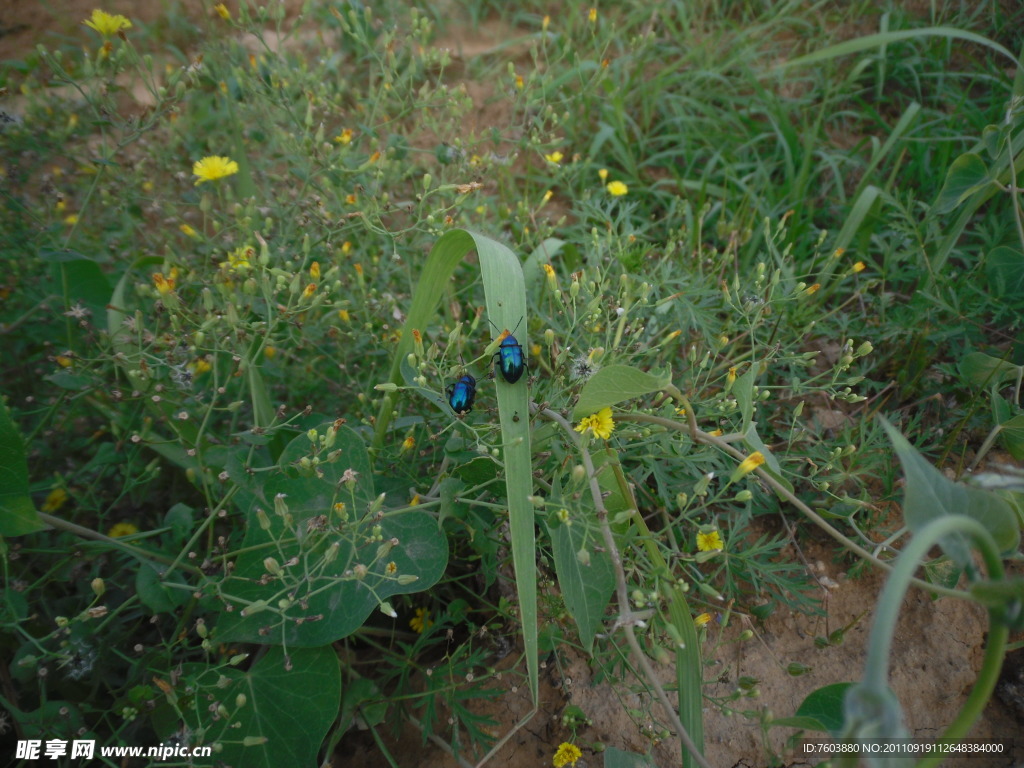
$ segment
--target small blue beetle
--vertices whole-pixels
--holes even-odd
[[[449,385],[446,389],[449,405],[459,417],[471,412],[476,396],[476,381],[474,377],[468,374],[461,377],[457,382]]]
[[[526,368],[524,350],[513,334],[522,322],[521,318],[515,329],[503,338],[494,357],[504,380],[510,384],[516,383],[522,376]]]

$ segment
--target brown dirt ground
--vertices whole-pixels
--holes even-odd
[[[875,572],[853,580],[830,564],[831,547],[820,546],[808,555],[819,574],[837,583],[824,596],[828,619],[791,613],[777,614],[755,629],[755,638],[742,646],[731,642],[743,627],[737,622],[723,630],[712,630],[705,650],[707,695],[721,697],[734,690],[740,675],[758,679],[760,696],[736,705],[754,712],[769,710],[777,717],[791,716],[807,694],[824,685],[856,679],[863,664],[873,608],[884,579]],[[951,600],[932,601],[920,591],[912,591],[905,599],[891,659],[891,683],[901,701],[909,729],[921,737],[937,736],[960,708],[977,674],[984,646],[986,627],[984,612],[976,606]],[[651,754],[658,766],[679,765],[679,744],[674,738],[656,744],[644,729],[655,723],[629,717],[626,708],[658,718],[657,705],[631,680],[615,686],[596,682],[589,659],[569,648],[559,655],[559,663],[543,670],[540,712],[513,736],[490,764],[519,768],[548,764],[558,744],[572,736],[559,722],[566,704],[578,705],[594,723],[578,732],[580,745],[599,743]],[[157,22],[171,0],[0,0],[0,60],[22,57],[41,42],[53,46],[72,33],[96,5],[144,24]],[[712,766],[763,766],[769,759],[757,719],[738,716],[726,717],[709,704],[705,721],[707,758]],[[995,759],[951,760],[943,765],[970,768],[1001,768],[1024,764],[1024,719],[994,697],[968,738],[980,740],[998,737],[1016,739],[1016,753]],[[436,746],[422,743],[418,733],[408,726],[398,739],[381,730],[381,737],[401,768],[456,768],[458,763]],[[500,721],[496,736],[503,735],[530,710],[525,686],[513,693],[511,679],[522,681],[518,674],[507,676],[508,693],[478,709]],[[476,30],[449,35],[457,62],[488,51],[496,41],[516,34],[493,21]],[[339,768],[375,768],[385,763],[370,738],[353,732],[344,739],[332,762]],[[477,118],[499,124],[504,113],[486,84],[465,82],[480,109]],[[770,731],[769,748],[788,766],[812,764],[783,746],[790,728]],[[864,613],[840,645],[818,649],[813,639],[849,623]],[[178,4],[188,18],[202,26],[214,3],[188,0]],[[785,670],[795,660],[811,667],[810,672],[794,679]],[[601,755],[586,751],[579,766],[601,766]],[[301,6],[301,0],[285,0],[290,16]],[[663,682],[671,684],[672,670],[663,666]]]

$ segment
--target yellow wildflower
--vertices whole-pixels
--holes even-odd
[[[854,273],[858,273],[864,270],[867,267],[863,261],[858,261],[853,265],[852,270]]]
[[[214,6],[214,9],[220,16],[223,20],[231,20],[231,14],[229,10],[224,3],[219,3]]]
[[[306,287],[303,292],[303,298],[309,299],[313,297],[316,292],[317,287],[315,283],[309,283]]]
[[[807,288],[805,292],[807,295],[811,295],[817,292],[821,287],[820,283],[815,283]]]
[[[517,90],[523,90],[525,84],[524,80],[522,76],[517,74],[515,77],[515,86]]]
[[[152,273],[152,281],[159,294],[164,295],[172,294],[176,287],[176,280],[178,273],[177,268],[172,268],[167,276],[160,273]]]
[[[765,463],[765,456],[759,451],[755,451],[743,460],[731,476],[731,482],[734,482],[752,472]]]
[[[702,552],[706,552],[720,550],[723,548],[723,542],[718,530],[713,530],[709,532],[698,532],[696,541],[698,550]]]
[[[315,261],[311,264],[309,272],[310,276],[314,281],[318,281],[321,276],[321,272],[319,262]]]
[[[598,13],[596,7],[591,7],[588,12],[588,19],[591,24],[596,23],[598,17]]]
[[[605,182],[609,174],[609,172],[606,168],[602,168],[598,170],[598,174],[601,181],[603,183]]]
[[[69,225],[73,225],[77,224],[79,220],[79,216],[76,214],[70,214],[64,218],[64,222]]]
[[[710,614],[705,612],[701,614],[694,618],[694,623],[699,627],[705,626],[709,623],[711,618]]]
[[[104,37],[110,37],[120,33],[121,31],[132,27],[132,23],[123,15],[111,15],[101,10],[97,9],[92,11],[91,18],[82,22],[82,23],[98,32]]]
[[[605,407],[595,414],[583,418],[575,428],[577,432],[584,433],[589,430],[596,436],[605,440],[609,439],[615,427],[610,407]]]
[[[58,355],[53,359],[60,367],[67,368],[73,364],[73,360],[70,356],[66,355]]]
[[[199,237],[198,232],[194,228],[184,222],[183,224],[179,225],[179,228],[182,233],[191,238],[198,239]]]
[[[339,144],[346,145],[350,144],[353,138],[354,134],[353,130],[349,128],[344,128],[342,132],[333,139],[334,142]]]
[[[578,760],[582,759],[582,752],[576,745],[564,742],[559,745],[553,758],[553,764],[554,768],[563,768],[566,766],[575,767]]]
[[[41,506],[41,511],[45,513],[53,513],[60,509],[66,502],[68,498],[67,492],[62,488],[54,488],[48,495]]]
[[[626,195],[628,192],[628,186],[624,183],[620,181],[612,181],[607,184],[606,189],[613,196],[618,197]]]
[[[547,31],[549,27],[550,23],[550,15],[545,15],[542,20],[542,31]]]
[[[545,155],[545,159],[549,162],[555,165],[559,165],[564,158],[564,154],[557,150],[553,152]]]
[[[420,635],[426,628],[432,626],[433,622],[428,618],[429,612],[427,608],[422,607],[416,609],[414,617],[409,620],[409,626]]]
[[[345,309],[339,309],[338,312],[338,316],[340,320],[346,323],[351,323],[351,318],[349,312]]]
[[[193,175],[197,176],[196,186],[207,181],[212,181],[236,174],[239,170],[238,163],[227,157],[219,156],[207,156],[195,162],[193,166]]]
[[[277,353],[277,349],[273,346],[269,345],[263,349],[263,354],[265,358],[270,359],[274,357]]]
[[[401,446],[401,452],[404,453],[410,450],[415,447],[415,441],[414,437],[410,435],[405,438]]]
[[[212,365],[204,358],[197,358],[196,360],[189,364],[189,367],[195,375],[199,375],[208,372],[212,369]]]
[[[138,533],[138,527],[129,522],[122,522],[116,524],[110,528],[107,535],[112,538],[118,538]]]
[[[222,262],[221,267],[226,269],[231,272],[244,272],[252,267],[250,259],[255,256],[255,249],[250,246],[242,246],[231,251],[227,255],[227,262]]]

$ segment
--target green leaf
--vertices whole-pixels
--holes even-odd
[[[1020,531],[1014,511],[1004,499],[993,493],[952,482],[925,460],[889,422],[880,417],[883,426],[890,438],[904,470],[905,484],[903,511],[905,521],[912,531],[918,531],[933,520],[946,515],[965,515],[976,520],[986,528],[1002,551],[1014,551],[1020,542]],[[943,538],[941,545],[946,554],[961,568],[973,567],[970,542],[964,536],[957,534]]]
[[[529,326],[523,270],[517,256],[503,244],[468,230],[458,229],[447,232],[435,243],[422,269],[392,365],[389,380],[397,385],[402,383],[402,365],[413,346],[413,330],[423,330],[433,321],[441,298],[449,289],[448,282],[455,269],[472,251],[476,251],[481,272],[488,318],[494,339],[502,330],[519,327],[517,338],[524,349],[529,349],[528,334]],[[529,501],[533,488],[529,403],[526,377],[513,385],[498,377],[495,381],[505,472],[506,495],[509,512],[512,550],[527,666],[534,703],[538,701],[539,681],[536,545],[533,507]],[[389,393],[384,397],[378,414],[373,444],[376,449],[384,443],[395,407],[395,397]]]
[[[558,583],[567,608],[577,624],[581,643],[588,654],[592,654],[594,638],[601,625],[615,585],[615,578],[611,559],[607,552],[594,550],[587,543],[600,539],[596,517],[592,510],[588,510],[593,519],[573,519],[572,525],[547,526],[551,540]],[[577,552],[585,548],[590,557],[590,562],[584,566],[577,557]]]
[[[217,756],[220,763],[251,768],[318,768],[317,753],[339,710],[341,697],[341,678],[338,656],[330,646],[305,649],[273,647],[247,671],[218,665],[216,669],[188,665],[184,671],[185,680],[196,674],[197,699],[204,705],[183,709],[193,730],[203,734],[203,742],[209,744],[219,742],[224,748]],[[215,719],[207,704],[221,703],[231,716]],[[250,746],[243,745],[246,740],[254,743]]]
[[[332,450],[340,452],[337,461],[320,463],[315,471],[301,468],[312,444],[304,433],[298,436],[282,451],[277,468],[251,474],[237,456],[228,461],[227,470],[239,487],[234,501],[245,514],[248,526],[242,551],[230,576],[218,591],[222,601],[234,610],[223,612],[215,625],[218,640],[277,643],[306,647],[325,645],[357,631],[381,602],[393,596],[427,590],[440,578],[447,563],[448,544],[432,515],[416,509],[380,516],[370,513],[375,497],[368,454],[358,434],[344,426],[338,429]],[[265,561],[272,556],[281,570],[274,574]],[[335,502],[345,504],[345,520],[334,509]],[[348,469],[355,473],[351,489],[345,480]],[[399,577],[416,576],[412,583],[400,583]],[[326,422],[317,429],[322,435],[333,422]],[[382,556],[377,550],[397,540]],[[393,562],[397,570],[389,574],[388,564]],[[286,505],[286,515],[274,510]],[[240,457],[246,457],[249,450],[241,448]],[[353,574],[358,565],[362,576]]]
[[[998,423],[1002,444],[1011,455],[1019,461],[1024,460],[1024,413],[1018,413],[1015,415]]]
[[[735,380],[731,392],[736,398],[742,418],[742,426],[740,431],[747,432],[753,418],[754,408],[753,390],[757,378],[759,365],[756,361],[749,366],[747,371]]]
[[[671,374],[657,375],[650,374],[630,366],[617,364],[608,366],[599,370],[584,384],[574,411],[574,419],[579,419],[621,402],[665,389],[671,382]]]
[[[826,732],[828,731],[824,724],[814,717],[802,717],[794,716],[790,717],[774,718],[770,723],[770,727],[787,727],[813,731]]]
[[[844,720],[843,711],[843,700],[847,691],[854,683],[836,683],[814,690],[802,701],[795,714],[799,718],[808,718],[818,723],[831,734],[836,735],[842,730]],[[813,727],[809,725],[802,725],[796,727]]]
[[[625,751],[609,745],[606,749],[603,755],[603,764],[604,768],[656,768],[656,764],[650,756],[637,753]]]
[[[981,156],[975,153],[970,152],[962,155],[953,161],[947,173],[945,181],[937,199],[933,207],[936,213],[947,213],[953,210],[970,197],[990,184],[992,180],[989,176],[988,168]]]
[[[139,567],[136,573],[136,591],[142,603],[155,613],[169,613],[192,599],[192,591],[168,586],[161,581],[163,575],[167,570],[168,566],[139,558]]]
[[[985,260],[986,273],[992,294],[997,297],[1007,297],[1013,299],[1024,299],[1024,253],[1017,249],[1004,246],[999,246],[990,251]]]
[[[1022,367],[981,352],[973,352],[965,356],[961,361],[958,367],[961,375],[965,380],[979,388],[989,386],[998,388],[1008,382],[1015,381],[1022,373]]]
[[[55,265],[55,270],[64,282],[70,305],[79,303],[91,310],[93,317],[101,317],[106,310],[112,294],[112,290],[108,279],[98,264],[90,259],[77,259]]]
[[[29,475],[25,448],[20,434],[11,418],[6,403],[0,402],[0,536],[10,537],[23,535],[44,529],[45,525],[40,519],[29,492]]]

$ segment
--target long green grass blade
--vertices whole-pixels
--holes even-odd
[[[483,235],[461,229],[448,232],[435,243],[423,268],[392,365],[389,381],[402,386],[401,364],[413,347],[413,329],[422,330],[431,322],[450,278],[458,264],[472,251],[476,250],[481,268],[489,325],[494,339],[504,330],[513,331],[524,348],[528,349],[525,284],[522,267],[516,255],[504,245]],[[512,548],[528,672],[534,703],[538,698],[539,663],[534,511],[529,499],[533,492],[529,423],[529,407],[526,377],[511,385],[497,375],[494,380],[502,435]],[[387,393],[384,398],[377,420],[374,447],[379,449],[387,435],[395,404],[394,393]]]
[[[846,41],[782,63],[780,69],[805,66],[910,39],[928,37],[944,37],[950,39],[957,39],[982,45],[1006,57],[1016,64],[1018,59],[1007,49],[989,38],[963,30],[950,27],[929,27],[920,29],[883,32]]]

